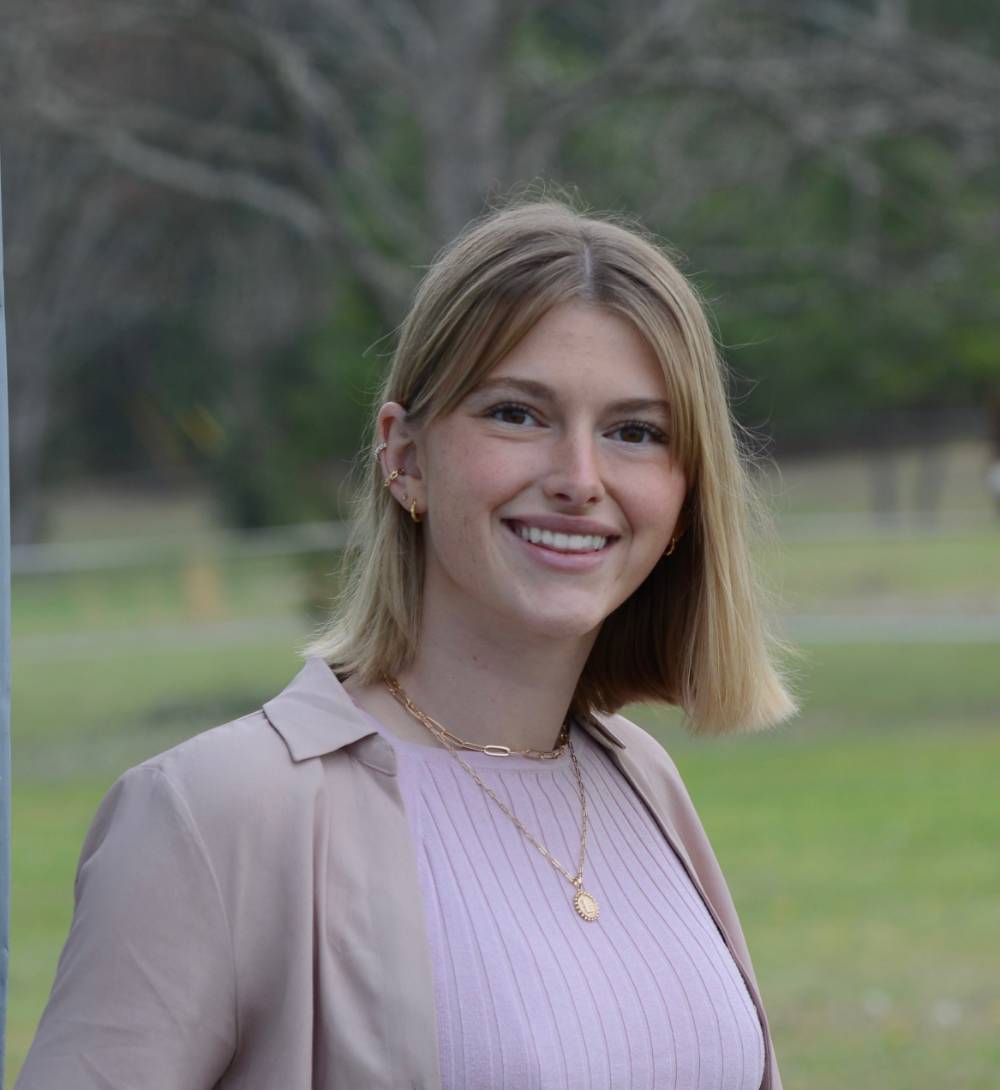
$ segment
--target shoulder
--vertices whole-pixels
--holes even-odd
[[[207,730],[124,771],[107,792],[90,831],[90,838],[101,838],[112,819],[118,824],[126,820],[133,830],[154,837],[172,835],[193,838],[211,858],[219,859],[238,849],[238,845],[260,834],[262,824],[280,825],[282,815],[289,815],[290,800],[308,798],[310,792],[299,790],[314,772],[311,761],[298,765],[292,760],[287,747],[261,710]]]
[[[284,744],[262,711],[258,710],[245,716],[202,732],[136,766],[131,772],[159,773],[187,798],[206,807],[212,799],[231,801],[238,797],[261,799],[261,793],[274,788],[293,773],[295,767]]]
[[[701,822],[681,773],[665,746],[647,729],[618,713],[594,716],[623,744],[624,749],[618,750],[619,758],[634,779],[639,781],[651,791],[665,810],[674,827],[686,835],[693,835],[700,839],[703,835]]]
[[[194,824],[205,831],[222,830],[218,845],[223,851],[254,833],[294,836],[311,822],[315,808],[326,801],[335,806],[353,777],[351,755],[364,762],[369,742],[377,733],[323,661],[311,657],[284,689],[255,712],[205,731],[129,769],[121,779],[148,791],[152,780],[162,777],[179,805],[186,807]]]
[[[233,776],[258,776],[279,766],[283,757],[285,763],[292,764],[287,748],[261,708],[247,714],[194,735],[175,746],[149,758],[137,767],[159,770],[171,778],[190,776],[200,770],[217,774],[228,773]]]
[[[623,755],[627,754],[629,758],[642,764],[645,769],[665,776],[683,787],[683,782],[678,768],[664,745],[648,730],[620,713],[613,714],[595,714],[594,718],[615,738],[623,744]]]

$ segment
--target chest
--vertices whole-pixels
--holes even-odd
[[[525,761],[510,771],[509,760],[480,761],[476,768],[497,798],[447,760],[404,750],[399,769],[400,788],[413,832],[431,955],[443,1090],[474,1086],[487,1090],[608,1087],[757,1090],[762,1080],[765,1044],[753,1001],[719,931],[669,843],[620,773],[594,746],[577,746],[589,817],[582,876],[600,909],[597,921],[584,921],[573,909],[574,884],[555,865],[575,876],[579,863],[581,809],[571,768]],[[523,832],[500,807],[523,819]]]
[[[456,961],[479,967],[449,999],[441,990],[442,933],[448,917],[428,894],[426,863],[404,799],[406,788],[380,738],[309,764],[322,769],[319,779],[309,785],[294,824],[284,823],[281,843],[266,854],[278,860],[254,880],[259,896],[235,892],[234,933],[240,980],[241,1052],[220,1090],[266,1090],[248,1080],[248,1072],[280,1070],[282,1083],[332,1090],[399,1090],[449,1090],[452,1073],[443,1069],[439,1044],[473,1008],[460,999],[463,986],[498,997],[495,1011],[483,1007],[466,1026],[464,1042],[477,1040],[475,1025],[501,1013],[524,1020],[547,1002],[563,1010],[544,1032],[553,1040],[577,1017],[583,1053],[567,1039],[563,1047],[594,1069],[602,1054],[609,1064],[663,1036],[655,1026],[642,1043],[641,1022],[645,1006],[667,978],[669,958],[641,978],[637,971],[654,941],[667,941],[672,925],[665,920],[640,942],[640,925],[649,913],[636,899],[627,928],[635,945],[630,961],[618,964],[613,985],[602,972],[612,946],[590,948],[577,965],[565,956],[570,924],[595,929],[572,914],[570,884],[539,858],[532,861],[534,881],[550,884],[545,898],[525,897],[523,904],[551,902],[553,915],[543,928],[554,939],[548,964],[531,968],[532,945],[517,936],[524,923],[502,907],[502,897],[524,896],[514,872],[498,872],[492,885],[484,883],[478,896],[497,899],[501,909],[492,952],[469,939]],[[652,793],[633,770],[617,769],[636,791],[647,832],[655,828],[664,849],[677,844],[677,838],[642,796]],[[472,1063],[491,1063],[504,1056],[528,1066],[545,1053],[524,1036],[521,1043],[496,1042]],[[725,945],[710,905],[689,879],[685,896],[698,913],[687,924],[700,928],[703,941],[714,931],[717,953]],[[573,871],[579,830],[551,828],[552,854]],[[747,1003],[744,978],[731,960],[728,993],[733,1002]],[[614,1024],[618,1045],[597,1045],[604,1019],[614,1019],[616,1010],[631,1012]],[[610,907],[617,878],[594,885],[597,899]],[[462,886],[474,888],[483,861],[469,858]],[[567,995],[591,1004],[589,1013],[565,1007]],[[518,998],[518,985],[530,977],[538,987]],[[667,1058],[651,1056],[649,1071],[660,1071]],[[686,870],[681,853],[674,855],[677,880]],[[603,834],[601,852],[612,852],[613,838]],[[452,999],[460,1021],[443,1014]],[[506,836],[518,833],[501,814]],[[594,879],[600,874],[600,853],[594,857]],[[666,990],[658,1002],[671,1006]],[[254,900],[273,906],[265,913]]]

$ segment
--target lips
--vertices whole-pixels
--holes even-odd
[[[524,516],[507,518],[502,520],[512,526],[534,527],[556,533],[583,535],[595,535],[612,540],[621,536],[612,526],[590,519],[542,514],[529,514]]]
[[[550,530],[528,520],[514,519],[503,519],[507,529],[524,544],[558,556],[597,556],[607,552],[618,539],[618,534],[603,534],[573,530],[569,532]]]

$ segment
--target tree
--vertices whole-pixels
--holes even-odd
[[[200,0],[96,0],[85,9],[49,7],[18,24],[14,62],[20,96],[36,123],[86,141],[112,165],[163,190],[245,212],[243,225],[266,220],[300,242],[299,260],[282,265],[280,280],[324,308],[330,286],[372,304],[372,338],[394,326],[427,257],[491,198],[527,178],[546,177],[577,186],[599,207],[629,208],[684,247],[710,296],[726,292],[729,329],[756,330],[765,348],[737,354],[751,378],[783,374],[807,385],[825,373],[836,387],[838,359],[818,336],[832,311],[842,327],[861,308],[881,331],[878,345],[862,330],[838,339],[838,351],[857,364],[840,376],[866,405],[914,383],[905,338],[914,313],[942,331],[951,321],[932,286],[948,283],[972,321],[993,322],[996,304],[962,272],[969,252],[981,253],[993,206],[985,196],[996,173],[1000,76],[985,14],[941,19],[934,7],[884,0],[875,3],[693,0],[552,5],[539,0],[432,0],[410,5],[397,0],[234,0],[226,5]],[[245,404],[260,403],[262,362],[233,372]],[[894,285],[890,308],[879,305],[885,284]],[[744,403],[750,413],[767,410],[759,396]],[[256,315],[247,307],[239,324],[252,331]],[[942,351],[955,340],[950,333],[936,337]],[[952,364],[939,355],[936,380]],[[320,317],[301,308],[304,325]]]
[[[33,541],[41,531],[40,485],[54,414],[69,360],[105,346],[149,304],[149,277],[143,274],[154,260],[156,233],[141,225],[141,214],[128,232],[118,229],[123,215],[141,209],[142,197],[134,182],[86,147],[51,134],[10,131],[5,146],[5,220],[11,415],[12,541]]]

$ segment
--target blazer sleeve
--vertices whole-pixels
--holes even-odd
[[[124,773],[106,794],[88,830],[77,869],[74,913],[50,997],[14,1090],[201,1090],[213,1088],[233,1057],[237,1044],[236,989],[233,951],[225,907],[213,867],[185,799],[160,768],[142,764]]]

